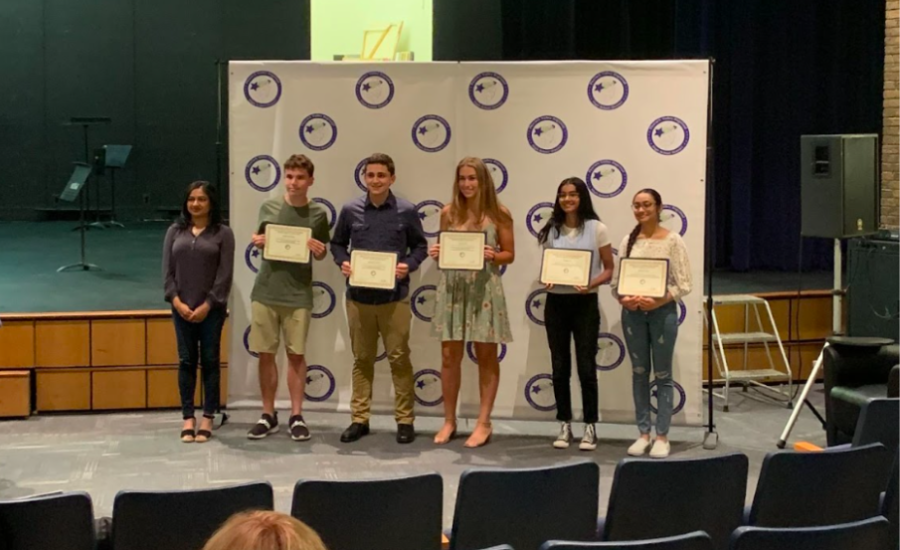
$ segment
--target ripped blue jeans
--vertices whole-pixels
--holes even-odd
[[[678,310],[675,302],[671,302],[652,311],[630,311],[623,308],[622,313],[623,330],[633,372],[633,394],[637,425],[641,434],[649,434],[651,430],[651,390],[650,378],[651,365],[654,375],[657,406],[656,433],[663,436],[667,435],[670,426],[673,402],[672,364],[678,329]]]

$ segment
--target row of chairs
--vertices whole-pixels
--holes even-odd
[[[891,519],[893,534],[897,532],[897,465],[884,445],[874,444],[815,453],[775,452],[765,457],[751,508],[744,510],[749,459],[741,453],[672,460],[624,459],[616,467],[606,516],[598,522],[599,466],[591,461],[532,469],[474,469],[465,471],[461,477],[449,536],[449,550],[475,550],[506,543],[518,550],[535,550],[546,541],[631,541],[676,536],[703,530],[714,549],[727,549],[733,532],[743,525],[768,528],[826,526],[851,523],[884,515]],[[238,511],[273,508],[273,491],[269,483],[254,483],[232,487],[183,491],[121,491],[115,498],[112,517],[94,522],[91,499],[86,493],[71,493],[0,502],[0,547],[4,550],[94,550],[98,545],[116,550],[198,550],[222,523]],[[437,550],[441,548],[443,481],[438,473],[383,480],[337,481],[300,481],[295,485],[291,513],[317,531],[330,550]]]

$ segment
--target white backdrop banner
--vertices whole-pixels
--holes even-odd
[[[326,63],[274,62],[230,62],[229,67],[230,222],[237,239],[231,321],[229,404],[233,407],[258,405],[259,395],[256,360],[247,348],[251,291],[261,256],[250,244],[261,202],[283,193],[281,164],[293,153],[307,154],[316,165],[311,196],[329,210],[331,224],[343,203],[365,192],[361,161],[374,152],[388,153],[396,162],[394,193],[416,204],[430,243],[437,238],[440,208],[450,197],[456,163],[464,156],[482,157],[491,169],[500,200],[513,212],[517,259],[504,270],[503,281],[515,342],[500,347],[501,377],[494,415],[500,418],[555,419],[549,350],[543,320],[544,293],[538,279],[542,254],[535,237],[549,216],[559,181],[574,175],[586,180],[592,192],[595,208],[609,229],[614,248],[635,225],[630,203],[635,191],[649,186],[660,191],[665,205],[663,225],[682,234],[689,251],[695,290],[680,303],[679,334],[674,363],[674,424],[702,424],[701,318],[708,80],[708,61],[512,63]],[[349,411],[352,359],[345,311],[344,278],[330,256],[314,265],[314,309],[308,347],[307,410]],[[440,342],[428,334],[439,271],[429,258],[412,277],[410,296],[413,319],[410,344],[415,372],[417,415],[442,415]],[[619,307],[605,286],[600,291],[601,326],[597,362],[601,422],[634,422],[630,363],[623,344]],[[477,358],[467,345],[460,401],[460,416],[478,416]],[[389,366],[383,353],[376,365],[373,412],[392,413],[393,399]],[[288,406],[283,352],[280,364],[279,407]],[[573,407],[581,407],[577,376],[573,376]]]

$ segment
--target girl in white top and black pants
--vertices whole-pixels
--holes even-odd
[[[598,387],[596,367],[597,339],[600,326],[600,317],[597,295],[597,288],[611,279],[614,266],[611,246],[606,227],[595,213],[587,186],[580,178],[566,178],[559,186],[552,216],[539,233],[538,239],[544,248],[590,250],[594,255],[588,287],[547,285],[548,294],[544,318],[551,355],[553,387],[557,411],[557,419],[561,422],[559,435],[552,445],[556,448],[563,449],[568,447],[572,438],[571,426],[572,414],[570,386],[571,368],[570,344],[574,337],[577,369],[581,387],[583,415],[585,430],[579,449],[584,450],[596,449],[596,434],[594,425],[598,420]]]
[[[678,328],[678,311],[676,302],[691,291],[691,274],[686,247],[680,235],[659,226],[662,200],[658,192],[652,189],[643,189],[636,194],[632,202],[632,208],[638,224],[622,241],[620,249],[621,258],[645,258],[668,259],[669,265],[666,297],[620,296],[616,291],[619,273],[617,268],[611,284],[614,294],[622,305],[622,322],[625,339],[633,369],[633,394],[640,437],[628,448],[628,455],[641,456],[649,449],[651,458],[666,458],[671,450],[667,437],[672,413],[673,396],[672,363]],[[654,373],[657,392],[656,440],[651,444],[650,396],[651,392],[649,377],[651,366]]]

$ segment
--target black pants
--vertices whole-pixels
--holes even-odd
[[[198,358],[201,365],[204,398],[203,407],[203,415],[212,416],[219,408],[220,382],[220,343],[226,312],[224,308],[212,308],[205,319],[199,323],[193,323],[185,320],[173,309],[173,317],[178,347],[179,363],[178,381],[182,406],[183,419],[194,417],[194,397],[196,385]]]
[[[571,373],[571,339],[574,337],[577,369],[581,387],[584,422],[589,424],[598,422],[598,385],[596,367],[596,356],[598,349],[598,335],[600,327],[600,316],[596,294],[560,294],[548,293],[544,318],[551,353],[553,386],[556,403],[558,420],[568,422],[572,421],[572,413],[570,383]]]

